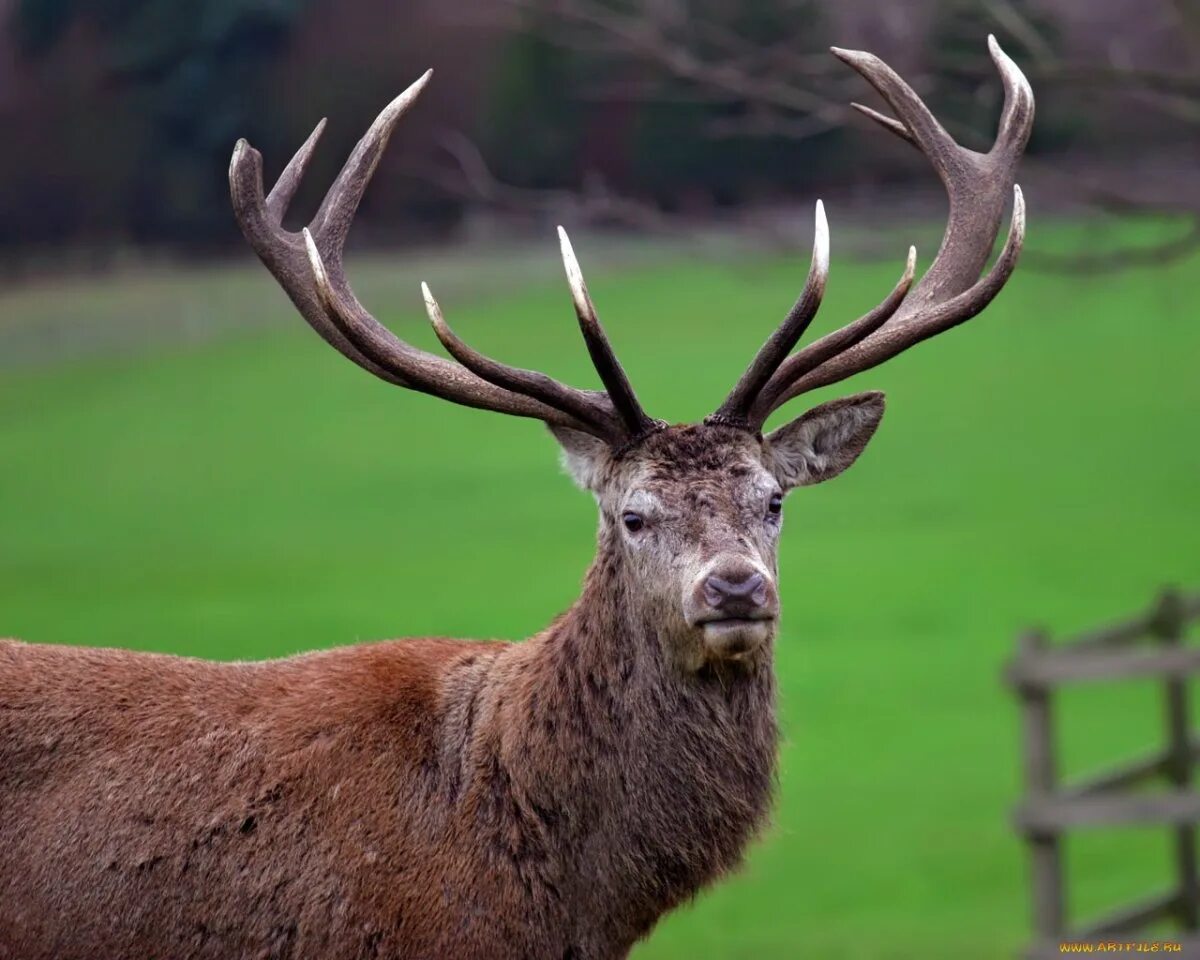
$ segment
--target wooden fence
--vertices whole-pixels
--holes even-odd
[[[1059,944],[1069,941],[1110,942],[1149,939],[1144,929],[1160,920],[1174,920],[1181,932],[1169,939],[1184,943],[1183,957],[1200,957],[1200,883],[1198,879],[1196,833],[1200,818],[1200,792],[1193,787],[1193,766],[1200,753],[1200,741],[1191,733],[1189,717],[1189,679],[1200,674],[1200,648],[1183,643],[1189,622],[1200,620],[1200,595],[1188,597],[1167,590],[1149,613],[1133,621],[1095,631],[1067,643],[1051,645],[1044,633],[1032,632],[1020,638],[1018,652],[1005,674],[1021,700],[1026,796],[1015,813],[1016,824],[1030,845],[1034,941],[1025,954],[1031,960],[1063,956]],[[1164,747],[1148,756],[1080,782],[1065,785],[1059,779],[1052,696],[1056,689],[1070,683],[1147,678],[1163,682],[1166,733]],[[1161,825],[1173,830],[1175,879],[1168,891],[1081,925],[1071,924],[1066,914],[1066,884],[1062,856],[1062,835],[1077,828],[1120,825]],[[1147,792],[1144,785],[1158,781],[1166,788]]]

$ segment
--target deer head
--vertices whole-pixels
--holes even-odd
[[[427,286],[423,290],[430,322],[453,361],[428,354],[398,339],[360,304],[343,273],[343,248],[353,215],[394,127],[428,82],[429,72],[383,111],[353,151],[310,224],[298,234],[282,228],[282,219],[315,149],[324,120],[290,162],[264,199],[261,156],[243,140],[235,148],[230,173],[234,209],[247,239],[311,326],[346,357],[385,381],[470,406],[544,421],[559,441],[570,472],[599,501],[601,558],[619,571],[616,587],[639,616],[654,620],[675,661],[687,669],[760,657],[770,646],[779,612],[776,559],[784,498],[791,490],[835,477],[858,459],[885,411],[882,393],[865,393],[825,403],[764,436],[763,425],[774,410],[803,393],[840,381],[977,315],[996,295],[1014,270],[1024,237],[1024,203],[1014,173],[1034,120],[1032,91],[1019,69],[989,37],[990,52],[1005,86],[1005,104],[997,138],[986,154],[956,144],[909,86],[883,62],[866,52],[832,51],[873,85],[896,114],[896,120],[855,104],[858,109],[925,153],[949,195],[949,220],[939,252],[915,287],[915,250],[910,248],[901,280],[877,307],[855,321],[793,353],[820,306],[829,270],[829,237],[823,206],[817,202],[812,264],[802,294],[716,412],[697,425],[669,426],[645,413],[602,328],[566,233],[560,229],[561,250],[582,336],[604,388],[601,392],[570,387],[540,372],[518,369],[485,356],[454,335]],[[1010,192],[1013,196],[1011,227],[997,260],[982,278]]]

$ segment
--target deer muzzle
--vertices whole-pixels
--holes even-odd
[[[778,595],[772,576],[756,565],[743,560],[713,564],[699,577],[685,603],[685,613],[690,624],[700,631],[705,652],[709,660],[738,660],[748,658],[773,636],[778,613]]]

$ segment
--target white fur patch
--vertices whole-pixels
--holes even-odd
[[[607,445],[601,440],[586,433],[566,427],[550,425],[549,429],[560,444],[564,468],[580,488],[594,492],[598,492],[601,471],[611,455]]]

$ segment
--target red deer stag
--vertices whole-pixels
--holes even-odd
[[[1013,175],[1033,123],[1033,98],[1025,77],[992,39],[989,44],[1007,94],[996,143],[986,155],[958,146],[904,81],[869,53],[833,50],[890,104],[896,119],[859,109],[925,153],[949,193],[949,223],[930,269],[914,288],[914,251],[896,288],[865,316],[795,352],[822,299],[828,267],[827,227],[819,204],[811,269],[799,300],[715,413],[699,424],[671,426],[646,415],[608,342],[565,234],[561,248],[584,340],[605,390],[585,390],[485,357],[452,333],[427,289],[428,316],[454,363],[400,341],[357,301],[343,271],[343,245],[357,206],[394,127],[425,85],[428,74],[385,109],[356,147],[307,229],[295,234],[280,225],[322,131],[319,126],[264,198],[259,153],[239,141],[229,171],[235,212],[248,241],[312,327],[339,352],[383,380],[462,404],[543,421],[561,444],[570,473],[599,501],[598,552],[576,603],[542,632],[520,644],[414,639],[348,647],[261,663],[215,663],[134,652],[0,643],[0,957],[4,960],[132,960],[136,958],[519,958],[587,960],[623,957],[663,914],[735,868],[769,811],[777,741],[772,656],[779,610],[775,561],[783,498],[791,489],[834,478],[857,459],[884,414],[883,395],[872,391],[822,404],[764,437],[762,424],[784,402],[873,366],[980,313],[1010,278],[1023,241],[1025,209]],[[1011,192],[1015,198],[1008,238],[994,264],[982,278]]]

